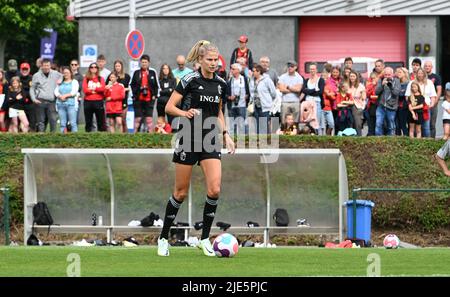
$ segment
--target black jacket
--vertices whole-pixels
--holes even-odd
[[[160,91],[160,96],[159,98],[163,100],[161,101],[168,101],[172,93],[175,89],[176,85],[176,80],[175,78],[171,79],[167,78],[164,78],[164,79],[160,81],[161,90]]]
[[[20,92],[10,91],[8,93],[8,105],[11,109],[12,108],[19,110],[23,110],[25,109],[25,105],[29,104],[32,101],[30,100],[27,101],[27,98],[29,98],[29,93],[22,89]],[[19,92],[22,95],[22,99],[17,99],[16,96],[18,96]]]
[[[159,81],[156,70],[152,68],[148,68],[148,78],[149,84],[148,88],[150,89],[152,96],[152,97],[156,98],[159,96],[160,86]],[[134,71],[133,77],[131,83],[131,87],[133,96],[133,100],[139,100],[139,96],[141,91],[142,78],[141,73],[141,69]]]
[[[32,75],[22,76],[21,74],[20,79],[20,80],[22,84],[22,88],[28,93],[29,93],[31,86],[32,79]]]
[[[324,92],[325,83],[324,79],[320,77],[318,83],[319,90],[318,91],[314,89],[308,89],[307,85],[309,80],[309,78],[305,80],[302,88],[302,93],[305,93],[303,94],[316,97],[320,97],[321,101],[321,103],[322,109],[325,105],[324,104],[323,92]]]

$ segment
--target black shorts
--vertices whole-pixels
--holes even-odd
[[[450,119],[443,119],[443,124],[450,124]]]
[[[216,159],[221,160],[221,152],[216,151],[210,152],[203,151],[201,152],[187,152],[181,151],[179,152],[175,151],[173,155],[173,157],[172,162],[187,165],[193,165],[197,163],[198,166],[202,160],[209,159]]]
[[[108,113],[110,114],[106,114],[107,119],[108,118],[113,118],[120,117],[123,115],[120,113]]]
[[[157,112],[159,117],[165,116],[166,115],[165,110],[165,108],[167,104],[169,98],[165,98],[159,97],[157,103]]]
[[[416,112],[417,118],[417,120],[414,120],[412,116],[411,112],[408,112],[408,123],[418,125],[422,125],[424,123],[423,112]]]
[[[135,117],[141,118],[142,117],[152,117],[153,115],[153,111],[154,101],[140,101],[138,100],[133,102],[133,106],[135,115]]]

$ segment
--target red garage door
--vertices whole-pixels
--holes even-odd
[[[364,17],[300,17],[299,24],[299,70],[303,75],[305,72],[305,63],[313,61],[318,62],[323,62],[337,60],[348,56],[355,57],[361,57],[380,58],[388,62],[406,62],[406,22],[405,17],[389,17],[374,18]]]

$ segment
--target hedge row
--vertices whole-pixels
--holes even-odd
[[[443,188],[450,189],[450,179],[443,175],[433,157],[436,152],[442,145],[443,141],[427,139],[413,140],[403,137],[369,137],[355,138],[300,136],[280,136],[279,142],[280,148],[337,148],[342,151],[346,160],[349,186],[349,191],[356,187],[412,188]],[[16,225],[23,223],[23,156],[21,152],[21,148],[171,148],[171,135],[125,134],[127,135],[96,133],[89,134],[83,133],[77,134],[36,134],[20,135],[0,134],[0,186],[8,185],[11,189],[11,205],[13,221]],[[450,201],[448,193],[434,194],[377,194],[371,193],[361,197],[373,200],[376,204],[373,213],[373,226],[380,229],[397,227],[423,231],[430,231],[440,228],[444,228],[450,226]]]

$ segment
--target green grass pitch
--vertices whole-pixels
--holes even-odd
[[[240,248],[238,255],[233,258],[227,258],[205,257],[198,248],[172,247],[170,257],[157,257],[156,248],[147,246],[134,248],[114,247],[0,247],[0,276],[66,276],[67,267],[72,263],[67,260],[68,254],[75,253],[79,255],[81,276],[168,276],[189,277],[200,276],[204,277],[215,276],[361,276],[367,275],[367,268],[373,262],[368,260],[369,254],[379,254],[381,276],[450,276],[450,249],[446,248],[405,249],[389,250],[379,248],[349,249],[300,248],[288,247],[266,248]]]

